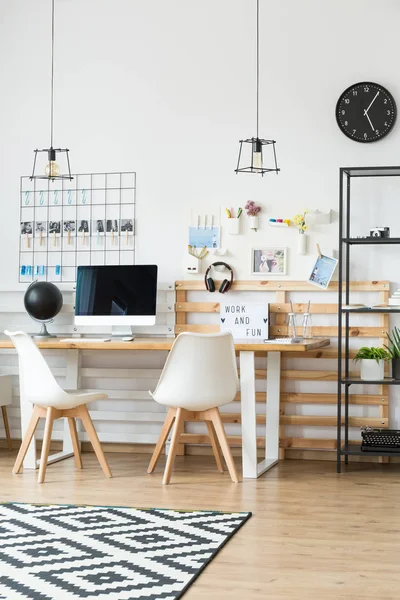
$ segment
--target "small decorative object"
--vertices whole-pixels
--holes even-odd
[[[72,180],[69,158],[69,149],[53,148],[54,94],[54,52],[55,30],[55,0],[52,0],[51,5],[52,9],[51,42],[51,71],[50,120],[50,147],[45,149],[40,150],[38,149],[34,150],[35,155],[32,173],[30,179],[46,179],[52,181],[66,179]],[[47,155],[47,163],[43,173],[39,174],[35,174],[36,163],[39,154],[46,153]],[[66,158],[66,174],[60,174],[60,167],[56,161],[56,154],[64,154]]]
[[[56,337],[49,334],[46,327],[46,323],[51,322],[60,311],[63,304],[63,298],[61,292],[57,286],[52,283],[43,281],[35,281],[30,285],[25,293],[24,300],[25,309],[32,319],[41,323],[42,325],[40,333],[36,337]]]
[[[261,139],[259,136],[259,45],[259,0],[256,0],[256,47],[257,51],[256,58],[256,137],[240,140],[240,146],[237,166],[235,170],[236,173],[254,173],[264,175],[264,173],[273,172],[278,174],[280,170],[277,165],[277,161],[275,148],[276,140],[266,139]],[[269,167],[264,166],[263,157],[263,147],[272,148],[272,160]],[[246,149],[248,152],[248,156],[246,156]]]
[[[296,314],[293,312],[289,312],[288,315],[288,337],[294,340],[297,336],[296,318]]]
[[[338,263],[338,260],[321,254],[317,259],[315,263],[309,278],[308,277],[308,282],[314,285],[323,289],[327,289],[334,272]]]
[[[366,143],[377,141],[386,136],[391,130],[395,124],[397,112],[395,100],[388,90],[379,84],[368,82],[360,82],[351,86],[344,91],[337,102],[336,109],[336,117],[337,123],[342,132],[349,138],[355,141]]]
[[[201,250],[197,250],[190,245],[188,245],[188,251],[189,255],[186,259],[186,272],[190,274],[196,274],[201,272],[201,261],[205,256],[209,254],[208,249],[204,246]]]
[[[67,244],[71,246],[71,235],[75,235],[76,231],[76,221],[74,220],[65,220],[63,224],[63,231],[67,233]]]
[[[398,381],[400,378],[400,331],[398,327],[394,327],[392,331],[391,335],[387,333],[388,343],[385,347],[392,361],[392,377]]]
[[[312,225],[323,225],[330,224],[332,219],[332,210],[330,209],[326,212],[321,211],[317,209],[315,210],[309,210],[306,215],[306,223],[309,227]]]
[[[390,238],[390,228],[388,227],[376,227],[370,230],[370,236],[368,237],[375,238]]]
[[[252,230],[257,231],[258,227],[258,216],[261,211],[261,206],[256,204],[254,201],[248,200],[245,205],[245,209],[249,217],[249,221],[250,227]]]
[[[298,239],[298,247],[297,252],[300,256],[306,254],[307,249],[306,247],[307,245],[306,232],[308,229],[306,222],[306,216],[308,211],[304,211],[303,213],[299,213],[293,218],[293,222],[296,228],[298,229],[300,236]]]
[[[360,379],[368,381],[376,380],[380,381],[384,379],[384,364],[391,359],[389,352],[385,348],[367,347],[361,347],[358,351],[354,359],[355,363],[361,361],[361,368]]]
[[[234,216],[233,211],[232,209],[226,208],[225,211],[227,215],[227,221],[228,233],[231,235],[238,235],[240,232],[240,218],[243,211],[243,210],[240,206],[239,208],[236,217]]]
[[[312,339],[312,324],[310,310],[310,302],[309,300],[307,310],[303,315],[302,336],[303,338],[308,339]]]
[[[36,221],[35,226],[35,231],[36,235],[39,235],[39,245],[42,246],[43,244],[43,237],[46,236],[47,230],[47,222],[45,221]]]
[[[270,218],[268,223],[270,226],[277,227],[289,227],[290,225],[290,219],[272,218]]]
[[[287,249],[282,247],[265,247],[261,249],[252,249],[251,254],[252,260],[251,271],[252,275],[286,275],[287,263]]]

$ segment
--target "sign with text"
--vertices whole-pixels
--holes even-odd
[[[232,333],[233,337],[238,340],[251,339],[268,339],[269,319],[269,307],[268,303],[263,304],[259,303],[243,302],[244,303],[220,302],[220,331],[224,332],[228,331]]]

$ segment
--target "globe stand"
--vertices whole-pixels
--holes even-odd
[[[49,333],[46,326],[46,322],[42,322],[41,325],[41,329],[39,333],[37,334],[32,335],[31,337],[35,339],[41,339],[46,338],[46,339],[58,337],[55,335],[53,335]]]

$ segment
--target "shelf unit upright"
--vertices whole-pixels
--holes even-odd
[[[385,323],[388,327],[388,315],[392,313],[400,313],[400,309],[370,308],[349,309],[343,307],[350,304],[350,250],[353,245],[363,245],[376,246],[392,244],[400,244],[400,238],[363,238],[351,237],[350,223],[351,189],[351,179],[362,177],[400,177],[400,166],[393,166],[389,167],[352,167],[340,168],[339,193],[339,265],[338,320],[338,390],[337,413],[337,472],[341,473],[342,457],[345,456],[345,464],[348,464],[348,457],[352,455],[366,456],[400,456],[400,452],[362,452],[360,443],[349,443],[349,386],[360,384],[365,385],[399,385],[400,381],[387,377],[382,380],[365,381],[351,375],[349,367],[350,355],[349,341],[350,335],[350,313],[362,313],[386,315]],[[342,437],[342,402],[344,398],[344,441]],[[390,289],[383,293],[388,297]]]

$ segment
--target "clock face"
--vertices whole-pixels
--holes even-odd
[[[343,92],[338,101],[336,107],[336,119],[339,127],[346,136],[355,141],[367,143],[377,141],[386,136],[391,130],[395,123],[397,112],[395,101],[393,97],[385,88],[378,84],[367,82],[361,82],[351,86]]]

